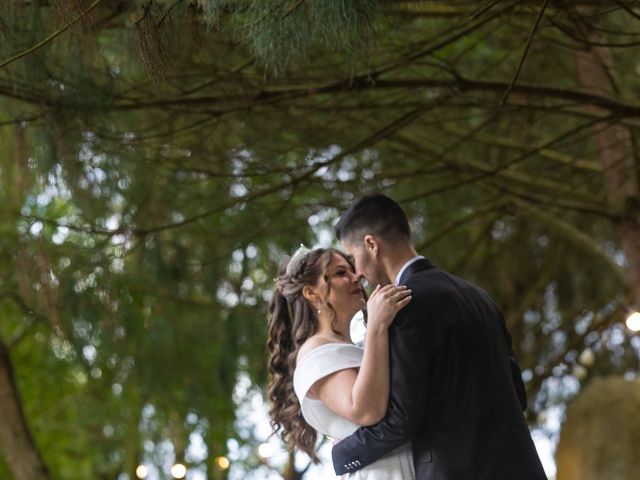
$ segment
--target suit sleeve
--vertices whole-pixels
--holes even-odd
[[[336,444],[332,451],[333,464],[336,474],[340,475],[358,470],[372,463],[391,451],[413,439],[420,430],[424,421],[426,400],[429,379],[427,373],[429,369],[431,354],[440,347],[442,334],[431,329],[442,322],[428,322],[429,317],[438,318],[447,312],[433,312],[425,314],[425,306],[413,302],[399,313],[390,329],[390,377],[391,383],[389,405],[385,418],[377,425],[359,428],[356,432]]]
[[[526,396],[526,392],[522,377],[521,370],[518,363],[512,348],[512,339],[506,327],[503,315],[500,314],[502,326],[505,335],[508,348],[511,372],[513,382],[521,408],[523,412],[527,409],[528,404]]]
[[[522,412],[526,411],[528,404],[526,396],[526,392],[522,378],[521,371],[517,362],[512,352],[510,357],[511,365],[512,376],[514,384]]]

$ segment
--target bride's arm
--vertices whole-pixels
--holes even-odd
[[[348,369],[339,371],[320,380],[312,387],[311,393],[316,396],[329,408],[341,416],[359,425],[375,425],[385,416],[389,395],[389,352],[388,329],[398,311],[410,302],[411,292],[404,286],[387,285],[374,291],[367,304],[368,320],[363,359],[360,369]]]

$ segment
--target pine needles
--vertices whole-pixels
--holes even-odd
[[[58,15],[62,23],[72,25],[72,28],[77,29],[85,28],[93,24],[94,19],[91,9],[88,8],[89,0],[56,0],[55,5]],[[81,22],[76,22],[79,16]]]
[[[154,83],[158,83],[166,78],[168,69],[168,60],[167,48],[163,39],[161,30],[162,21],[158,20],[152,9],[152,2],[145,7],[143,16],[136,23],[137,45],[142,61],[147,72]]]
[[[372,36],[372,30],[369,18],[379,2],[368,0],[338,0],[318,2],[281,2],[278,7],[273,8],[273,2],[259,0],[254,2],[253,14],[254,20],[248,24],[247,34],[251,41],[250,46],[256,56],[277,73],[283,71],[292,63],[306,60],[314,55],[314,50],[320,45],[334,50],[349,52],[353,50],[360,51],[367,46]]]
[[[241,8],[238,3],[225,0],[210,0],[206,5],[205,14],[211,23],[218,24],[224,11],[233,10],[236,18],[242,18],[232,26],[239,40],[247,44],[259,61],[274,73],[281,73],[296,62],[304,62],[311,58],[319,47],[327,48],[348,53],[353,51],[360,53],[370,45],[374,33],[371,20],[378,10],[381,4],[380,0],[330,0],[320,1],[298,0],[251,0],[243,3]]]

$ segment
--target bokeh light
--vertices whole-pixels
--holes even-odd
[[[640,331],[640,312],[635,311],[628,316],[626,320],[626,324],[627,326],[631,331],[638,332]]]
[[[147,477],[148,473],[148,468],[143,465],[139,465],[136,469],[136,476],[141,479],[143,479]]]
[[[177,463],[172,466],[171,471],[172,476],[177,479],[180,479],[185,477],[187,470],[187,469],[184,464]]]
[[[218,467],[222,470],[229,468],[230,463],[228,459],[224,456],[220,456],[215,459],[215,462]]]

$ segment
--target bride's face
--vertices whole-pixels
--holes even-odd
[[[351,265],[342,255],[334,254],[332,259],[328,266],[326,271],[329,287],[329,292],[326,299],[331,305],[335,311],[339,321],[343,321],[350,322],[355,314],[366,307],[366,299],[364,290],[361,284],[362,276],[355,273],[354,269]]]

